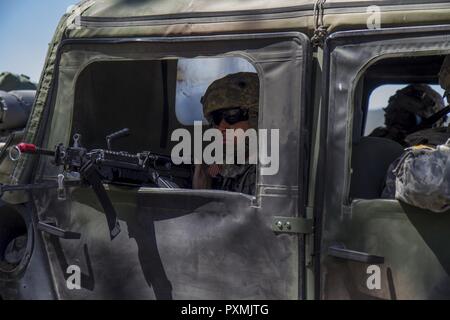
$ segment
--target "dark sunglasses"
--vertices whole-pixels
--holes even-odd
[[[238,108],[226,109],[218,110],[211,112],[207,119],[210,123],[214,123],[216,126],[220,125],[222,119],[226,121],[228,124],[232,125],[241,121],[245,121],[249,119],[248,110],[249,109],[245,109],[237,107]]]

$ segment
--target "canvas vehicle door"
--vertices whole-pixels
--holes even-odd
[[[305,102],[305,70],[308,59],[309,42],[304,35],[297,33],[270,34],[175,38],[141,38],[136,42],[130,39],[68,41],[62,48],[59,60],[58,86],[48,132],[44,144],[50,146],[58,142],[70,143],[70,125],[76,112],[74,105],[75,91],[84,68],[96,61],[110,62],[125,61],[168,61],[169,67],[175,56],[185,58],[226,56],[246,58],[257,70],[260,80],[260,98],[259,129],[267,129],[269,139],[272,130],[279,130],[279,168],[272,174],[265,176],[263,166],[258,167],[256,196],[213,190],[139,188],[133,190],[110,186],[109,194],[118,212],[122,231],[114,240],[110,241],[105,217],[93,192],[87,188],[73,190],[68,201],[57,202],[54,194],[41,195],[38,211],[41,219],[54,219],[60,228],[82,234],[79,240],[59,239],[49,235],[45,237],[59,295],[64,298],[88,298],[235,299],[295,299],[302,297],[303,257],[303,233],[307,228],[302,227],[303,188],[306,151],[302,130]],[[71,265],[78,265],[82,273],[81,290],[69,290],[66,285],[67,269]],[[50,163],[44,161],[41,170],[43,176],[55,174]],[[276,143],[269,140],[268,149],[276,152]],[[147,127],[147,134],[160,134]],[[87,104],[89,93],[85,90],[83,96]],[[127,117],[120,108],[118,116]],[[122,106],[131,111],[134,106]],[[275,228],[279,220],[283,227]],[[285,228],[288,221],[292,227]],[[100,132],[96,138],[102,140]]]
[[[361,31],[356,33],[338,33],[328,39],[325,53],[327,68],[327,88],[324,99],[328,116],[328,132],[324,134],[329,138],[324,148],[327,159],[319,173],[328,177],[327,184],[322,186],[316,201],[322,221],[316,228],[322,228],[323,237],[319,241],[322,254],[317,262],[320,267],[320,298],[327,299],[414,299],[449,298],[450,256],[445,244],[450,230],[450,215],[433,213],[408,206],[395,200],[369,199],[349,199],[350,181],[361,178],[350,173],[356,164],[351,161],[352,150],[357,147],[361,136],[356,134],[353,126],[360,125],[362,116],[358,108],[361,98],[357,86],[366,69],[375,62],[391,57],[409,57],[429,55],[444,55],[449,53],[448,28],[421,28]],[[388,153],[388,142],[380,149],[374,144],[369,151],[364,161],[367,168],[376,167]],[[360,185],[370,185],[371,180]]]

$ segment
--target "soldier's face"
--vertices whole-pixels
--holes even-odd
[[[236,144],[237,142],[237,135],[232,135],[235,137],[227,137],[226,132],[227,129],[234,129],[232,130],[242,129],[244,132],[250,128],[250,125],[248,120],[240,121],[233,124],[228,124],[223,118],[219,124],[220,125],[215,125],[214,127],[220,130],[222,134],[223,138],[223,142],[224,144],[228,143],[232,143]]]
[[[408,111],[401,109],[400,109],[395,112],[395,114],[385,114],[385,123],[387,127],[395,127],[402,130],[408,131],[413,129],[419,124],[421,119],[414,114]]]

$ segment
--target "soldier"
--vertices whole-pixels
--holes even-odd
[[[224,140],[230,143],[236,144],[236,139],[227,139],[225,134],[227,129],[238,129],[247,130],[251,128],[257,129],[259,98],[259,81],[257,73],[241,72],[239,73],[231,74],[215,81],[209,86],[201,100],[205,117],[214,128],[219,129],[222,133]],[[256,165],[247,163],[245,164],[230,164],[196,165],[193,180],[193,189],[200,189],[211,188],[221,190],[239,192],[247,194],[255,194],[256,172]]]
[[[439,157],[443,158],[442,154],[433,152],[432,148],[446,143],[450,137],[450,127],[435,126],[434,128],[417,131],[405,137],[406,145],[413,147],[391,165],[388,170],[385,187],[382,194],[382,198],[395,198],[398,194],[403,200],[407,198],[399,194],[410,188],[415,188],[412,182],[415,178],[419,177],[424,178],[429,173],[428,178],[432,176],[431,171],[428,172],[427,168],[436,172],[436,168],[439,168],[440,164],[436,165],[439,161],[431,158]],[[448,98],[450,90],[450,55],[446,57],[439,73],[439,82],[441,86],[445,91],[444,97]],[[420,154],[424,155],[428,153],[420,162],[415,161],[416,166],[421,169],[414,172],[410,172],[401,166],[412,164],[414,162],[410,160]],[[396,178],[400,175],[407,176],[410,182],[408,186],[402,185],[402,183],[397,183]],[[443,116],[437,123],[442,125],[445,120]],[[429,198],[428,202],[431,207],[435,205]],[[409,201],[415,203],[410,196]],[[444,191],[440,186],[434,186]],[[400,193],[395,190],[401,188]],[[416,200],[419,204],[422,199],[418,200]],[[430,162],[434,162],[433,166]]]
[[[439,111],[444,107],[443,100],[439,94],[426,84],[412,84],[396,92],[396,94],[390,97],[388,105],[385,109],[385,127],[376,128],[369,136],[376,137],[381,137],[391,139],[399,143],[403,146],[409,146],[408,142],[404,140],[408,135],[416,131],[419,127],[422,121]],[[443,118],[433,125],[435,127],[441,127],[446,118]]]

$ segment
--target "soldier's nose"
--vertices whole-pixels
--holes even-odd
[[[229,128],[230,128],[229,124],[223,119],[222,119],[218,127],[219,130],[224,131]]]

